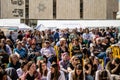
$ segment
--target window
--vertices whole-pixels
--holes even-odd
[[[29,17],[29,0],[26,0],[25,4],[26,2],[25,7],[25,18],[28,19]]]
[[[113,19],[116,19],[117,13],[118,12],[113,12]]]
[[[80,17],[82,20],[83,16],[83,0],[80,0]]]
[[[56,0],[53,0],[53,19],[56,19]]]

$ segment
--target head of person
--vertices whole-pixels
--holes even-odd
[[[62,54],[62,60],[66,61],[67,60],[69,59],[68,52],[67,54],[66,52]]]
[[[84,80],[83,67],[81,64],[77,64],[75,68],[73,76],[73,80]]]
[[[42,56],[38,56],[37,59],[37,66],[40,67],[40,65],[43,61],[44,63],[44,57]]]
[[[13,42],[9,39],[6,39],[6,43],[9,45],[13,44],[11,43]]]
[[[83,75],[82,71],[83,73],[83,67],[80,63],[76,65],[75,70],[77,76],[78,74],[78,76],[82,73]]]
[[[74,45],[78,45],[79,43],[79,39],[78,38],[74,38]]]
[[[33,73],[36,71],[36,65],[34,61],[29,61],[27,64],[27,71],[29,71]]]
[[[85,30],[86,33],[89,33],[89,29],[87,27]]]
[[[19,60],[18,56],[16,55],[18,54],[11,54],[9,57],[9,63],[13,63],[14,64],[18,62]]]
[[[19,41],[17,43],[17,48],[20,49],[22,48],[22,43],[23,42]]]
[[[45,42],[45,47],[49,47],[50,46],[50,42],[51,41],[47,40]]]
[[[114,58],[112,62],[113,65],[118,66],[116,65],[120,64],[120,58]]]
[[[50,70],[52,74],[57,74],[59,71],[59,67],[57,63],[53,62],[51,65]]]
[[[114,44],[115,42],[114,38],[110,38],[110,42]]]
[[[26,72],[27,70],[27,61],[23,61],[22,63],[21,61],[21,66],[20,66],[23,71]]]
[[[111,48],[107,48],[106,52],[106,56],[110,58],[111,59],[113,59],[113,54],[111,53],[113,53]]]
[[[71,60],[70,58],[70,62],[75,68],[76,65],[79,61],[78,57],[76,56],[72,56]]]
[[[7,72],[5,70],[1,70],[3,71],[0,71],[0,80],[8,80],[7,77]]]
[[[96,38],[96,44],[99,45],[101,44],[101,39],[100,38]]]
[[[40,62],[39,72],[41,73],[41,77],[42,75],[47,76],[48,70],[47,71],[47,66],[46,62],[42,62],[41,64]]]
[[[60,45],[65,45],[66,43],[66,39],[64,38],[60,38]]]
[[[35,49],[36,48],[36,44],[34,43],[32,43],[31,46],[32,49]]]
[[[53,62],[50,69],[51,73],[51,80],[58,80],[58,79],[60,75],[59,67],[57,63]]]

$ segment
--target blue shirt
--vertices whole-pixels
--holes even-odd
[[[15,48],[14,50],[14,54],[16,52],[21,56],[19,57],[23,58],[27,57],[27,54],[25,49],[23,48],[22,47],[19,51],[18,48]]]

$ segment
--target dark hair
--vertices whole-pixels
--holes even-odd
[[[46,62],[45,61],[42,63],[40,63],[39,70],[40,74],[41,72],[41,77],[42,75],[47,76],[48,71],[47,68],[43,74],[42,64],[44,64],[44,62],[47,66]]]
[[[27,62],[22,62],[21,64],[21,68],[24,68],[25,65],[27,65]]]
[[[59,67],[58,64],[54,63],[50,66],[53,67],[55,70],[55,72],[51,74],[51,80],[58,80],[58,79],[60,75]]]
[[[8,75],[7,74],[5,70],[1,70],[3,71],[0,71],[0,80],[3,80],[4,75]]]
[[[99,80],[109,80],[108,73],[106,70],[102,70],[99,75]]]
[[[84,79],[83,69],[83,66],[81,64],[77,64],[77,67],[76,65],[75,70],[73,76],[73,80],[79,80],[77,79],[82,80]],[[80,75],[77,75],[76,70],[82,70],[82,71]]]
[[[27,64],[27,70],[29,70],[32,64],[36,62],[33,61],[29,61]]]

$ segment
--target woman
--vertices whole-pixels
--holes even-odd
[[[40,31],[36,30],[35,34],[34,35],[35,38],[37,42],[37,44],[41,49],[42,47],[42,39]]]
[[[69,62],[67,67],[67,71],[70,72],[73,70],[75,70],[73,69],[77,66],[76,65],[79,61],[79,60],[77,56],[73,56],[70,60],[70,62]]]
[[[42,62],[42,64],[41,62],[38,70],[41,74],[41,80],[47,80],[47,75],[48,71],[46,62]]]
[[[14,48],[14,46],[11,40],[10,39],[6,39],[6,46],[7,44],[10,48],[11,50],[11,54]]]
[[[20,69],[21,63],[19,61],[19,59],[17,55],[15,54],[11,54],[9,58],[8,68],[11,67],[12,67],[17,70],[19,67]]]
[[[69,73],[69,80],[85,80],[85,75],[83,70],[83,66],[81,64],[77,64],[77,67],[76,65],[75,70]]]
[[[35,62],[31,61],[30,60],[27,64],[27,71],[25,75],[20,79],[23,80],[41,80],[41,78],[40,73],[36,71],[36,66]]]
[[[92,74],[92,69],[93,65],[91,60],[88,58],[87,57],[84,61],[84,66],[86,77],[87,80],[94,80]]]
[[[66,52],[67,53],[69,53],[68,48],[65,43],[64,43],[60,45],[59,48],[58,52],[59,56],[59,60],[63,59],[61,58],[62,56],[61,55]]]
[[[58,67],[59,69],[58,64],[54,63],[52,63],[50,71],[49,71],[47,76],[47,80],[65,80],[65,77],[63,72],[61,71],[59,71]]]

